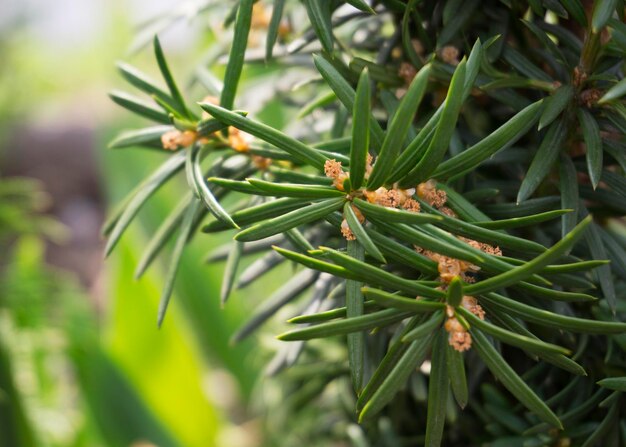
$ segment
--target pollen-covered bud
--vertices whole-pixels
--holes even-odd
[[[334,159],[330,159],[325,161],[324,167],[324,171],[326,176],[333,179],[333,184],[338,190],[343,191],[344,189],[343,182],[349,177],[348,174],[343,171],[342,168],[341,162],[338,162]]]
[[[471,348],[472,340],[471,335],[467,332],[453,332],[449,334],[449,345],[454,349],[459,352],[463,352],[468,350]]]
[[[441,280],[447,283],[451,281],[454,277],[459,276],[462,272],[462,268],[461,263],[459,260],[445,256],[441,256],[438,261],[438,272],[439,270]]]
[[[425,201],[430,205],[435,207],[440,208],[444,206],[447,200],[447,195],[445,191],[436,189],[436,180],[431,179],[426,182],[419,184],[416,189],[418,196]]]
[[[161,135],[161,142],[164,149],[173,150],[178,149],[178,139],[181,131],[175,130],[165,132],[165,133]]]
[[[410,84],[417,73],[417,71],[415,67],[409,63],[405,62],[402,62],[399,68],[398,75],[404,80],[406,84]]]
[[[174,130],[163,133],[161,137],[161,142],[164,149],[175,150],[181,147],[187,147],[192,145],[197,139],[197,133],[191,130],[187,130],[182,132],[178,130]]]
[[[373,157],[372,155],[368,153],[367,155],[366,162],[365,173],[364,175],[365,179],[369,179],[370,176],[373,169]]]
[[[407,198],[402,206],[405,210],[416,213],[419,213],[421,209],[419,202],[411,198]]]
[[[272,161],[270,158],[268,158],[256,155],[252,155],[251,159],[254,166],[261,170],[265,170],[266,169],[271,165]]]
[[[473,314],[480,318],[482,320],[484,320],[485,312],[483,308],[478,303],[477,298],[470,296],[463,296],[462,301],[462,306]]]
[[[451,208],[444,206],[439,209],[441,213],[442,213],[450,217],[456,218],[457,216],[457,215]]]
[[[228,140],[229,144],[235,151],[242,152],[248,152],[250,148],[250,145],[253,139],[252,135],[231,126],[229,129]]]
[[[445,330],[450,333],[457,332],[463,332],[466,330],[465,329],[461,323],[459,322],[457,318],[453,317],[449,317],[446,321],[444,325]]]
[[[442,60],[446,63],[451,65],[455,65],[455,66],[459,64],[459,51],[457,47],[451,46],[444,46],[440,51],[440,56]]]
[[[365,217],[357,207],[352,204],[351,203],[351,207],[358,221],[362,224],[366,221]]]
[[[356,237],[352,231],[349,227],[349,226],[346,219],[343,219],[342,223],[341,224],[341,232],[343,236],[346,240],[351,241],[356,240]]]

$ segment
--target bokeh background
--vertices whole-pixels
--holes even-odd
[[[219,287],[224,263],[203,264],[207,251],[225,241],[224,236],[196,238],[184,255],[172,302],[162,329],[156,329],[156,315],[166,258],[155,263],[140,281],[133,280],[133,271],[149,236],[186,189],[182,182],[166,187],[150,201],[109,258],[104,260],[101,228],[108,211],[164,159],[153,152],[139,149],[110,150],[106,144],[122,129],[138,128],[147,124],[112,103],[106,92],[125,86],[115,69],[115,60],[123,59],[158,78],[149,42],[157,31],[174,72],[183,86],[194,65],[205,56],[214,36],[206,16],[196,14],[201,1],[155,0],[0,0],[0,447],[8,446],[135,446],[249,446],[272,445],[266,436],[267,421],[261,409],[281,388],[262,373],[276,343],[270,333],[232,347],[228,340],[258,300],[254,290],[237,291],[223,310],[219,303]],[[270,102],[256,105],[266,111],[264,121],[280,123],[281,110]],[[278,282],[272,276],[260,285]]]

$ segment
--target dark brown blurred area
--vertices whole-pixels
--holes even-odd
[[[34,178],[41,181],[44,189],[52,198],[51,208],[46,210],[69,229],[69,239],[60,245],[52,243],[48,244],[46,256],[48,262],[65,270],[75,273],[83,286],[90,289],[96,280],[102,264],[103,242],[100,231],[104,215],[104,200],[97,160],[94,133],[94,129],[86,125],[58,126],[47,124],[12,127],[4,147],[0,148],[0,172],[7,177],[17,176]]]

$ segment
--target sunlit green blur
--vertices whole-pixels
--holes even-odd
[[[45,446],[250,446],[263,445],[261,424],[250,410],[254,387],[268,354],[246,342],[232,347],[228,340],[258,300],[249,290],[237,291],[223,310],[219,303],[219,284],[224,264],[204,265],[202,261],[209,249],[227,240],[222,236],[196,238],[183,258],[172,304],[162,329],[156,327],[157,305],[163,281],[167,252],[139,282],[133,279],[134,269],[150,235],[186,189],[181,183],[156,194],[107,260],[102,261],[102,240],[91,238],[89,251],[66,257],[79,236],[83,220],[72,221],[84,200],[81,184],[56,186],[76,173],[63,156],[93,159],[84,175],[91,176],[98,192],[89,197],[98,213],[111,208],[162,160],[162,155],[139,150],[107,151],[107,142],[120,130],[144,124],[110,102],[105,92],[123,86],[114,69],[115,59],[127,60],[153,73],[152,53],[141,49],[142,36],[131,24],[178,4],[174,1],[59,2],[54,9],[70,11],[64,16],[37,1],[9,2],[8,19],[0,23],[0,292],[0,447]],[[186,73],[182,61],[198,62],[211,36],[193,23],[181,23],[161,36],[175,73],[184,81]],[[57,157],[51,147],[63,146],[73,147],[74,152]],[[55,194],[61,191],[60,200],[76,200],[78,205],[67,212]],[[267,109],[264,119],[280,121],[280,110]],[[90,232],[99,232],[100,219],[84,221]],[[89,142],[84,148],[71,139],[77,132]],[[86,263],[87,279],[81,273],[81,262]],[[260,283],[268,285],[276,280],[269,277]]]

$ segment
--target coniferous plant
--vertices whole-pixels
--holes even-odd
[[[624,1],[618,0],[363,1],[242,1],[208,4],[204,14],[221,19],[232,41],[214,48],[192,77],[208,96],[185,96],[173,78],[158,39],[154,38],[154,50],[165,88],[127,64],[117,66],[125,79],[153,103],[123,92],[111,93],[113,101],[159,125],[123,133],[110,145],[114,148],[143,146],[165,154],[168,159],[130,194],[105,225],[108,254],[151,195],[173,177],[185,177],[190,190],[156,231],[137,268],[139,277],[159,255],[167,259],[167,275],[157,319],[162,324],[184,247],[203,233],[230,232],[234,241],[209,254],[209,262],[226,261],[220,299],[225,302],[234,286],[253,288],[256,280],[288,260],[300,266],[277,291],[254,290],[267,297],[233,339],[244,339],[285,306],[297,302],[300,310],[288,321],[293,328],[277,337],[285,342],[267,370],[281,375],[287,397],[279,406],[289,417],[285,425],[315,446],[350,440],[356,445],[423,445],[566,446],[622,445],[626,442],[625,403],[621,393],[626,390],[626,230],[623,219],[626,212],[626,106]],[[289,94],[277,88],[276,96],[293,119],[281,130],[265,124],[237,106],[256,91],[245,90],[245,69],[266,70],[276,86],[299,80]],[[161,253],[170,238],[176,240],[172,254]],[[283,431],[275,444],[292,445]],[[245,257],[255,258],[244,270],[238,266]],[[224,63],[223,80],[215,75]],[[262,35],[265,49],[256,46]]]

